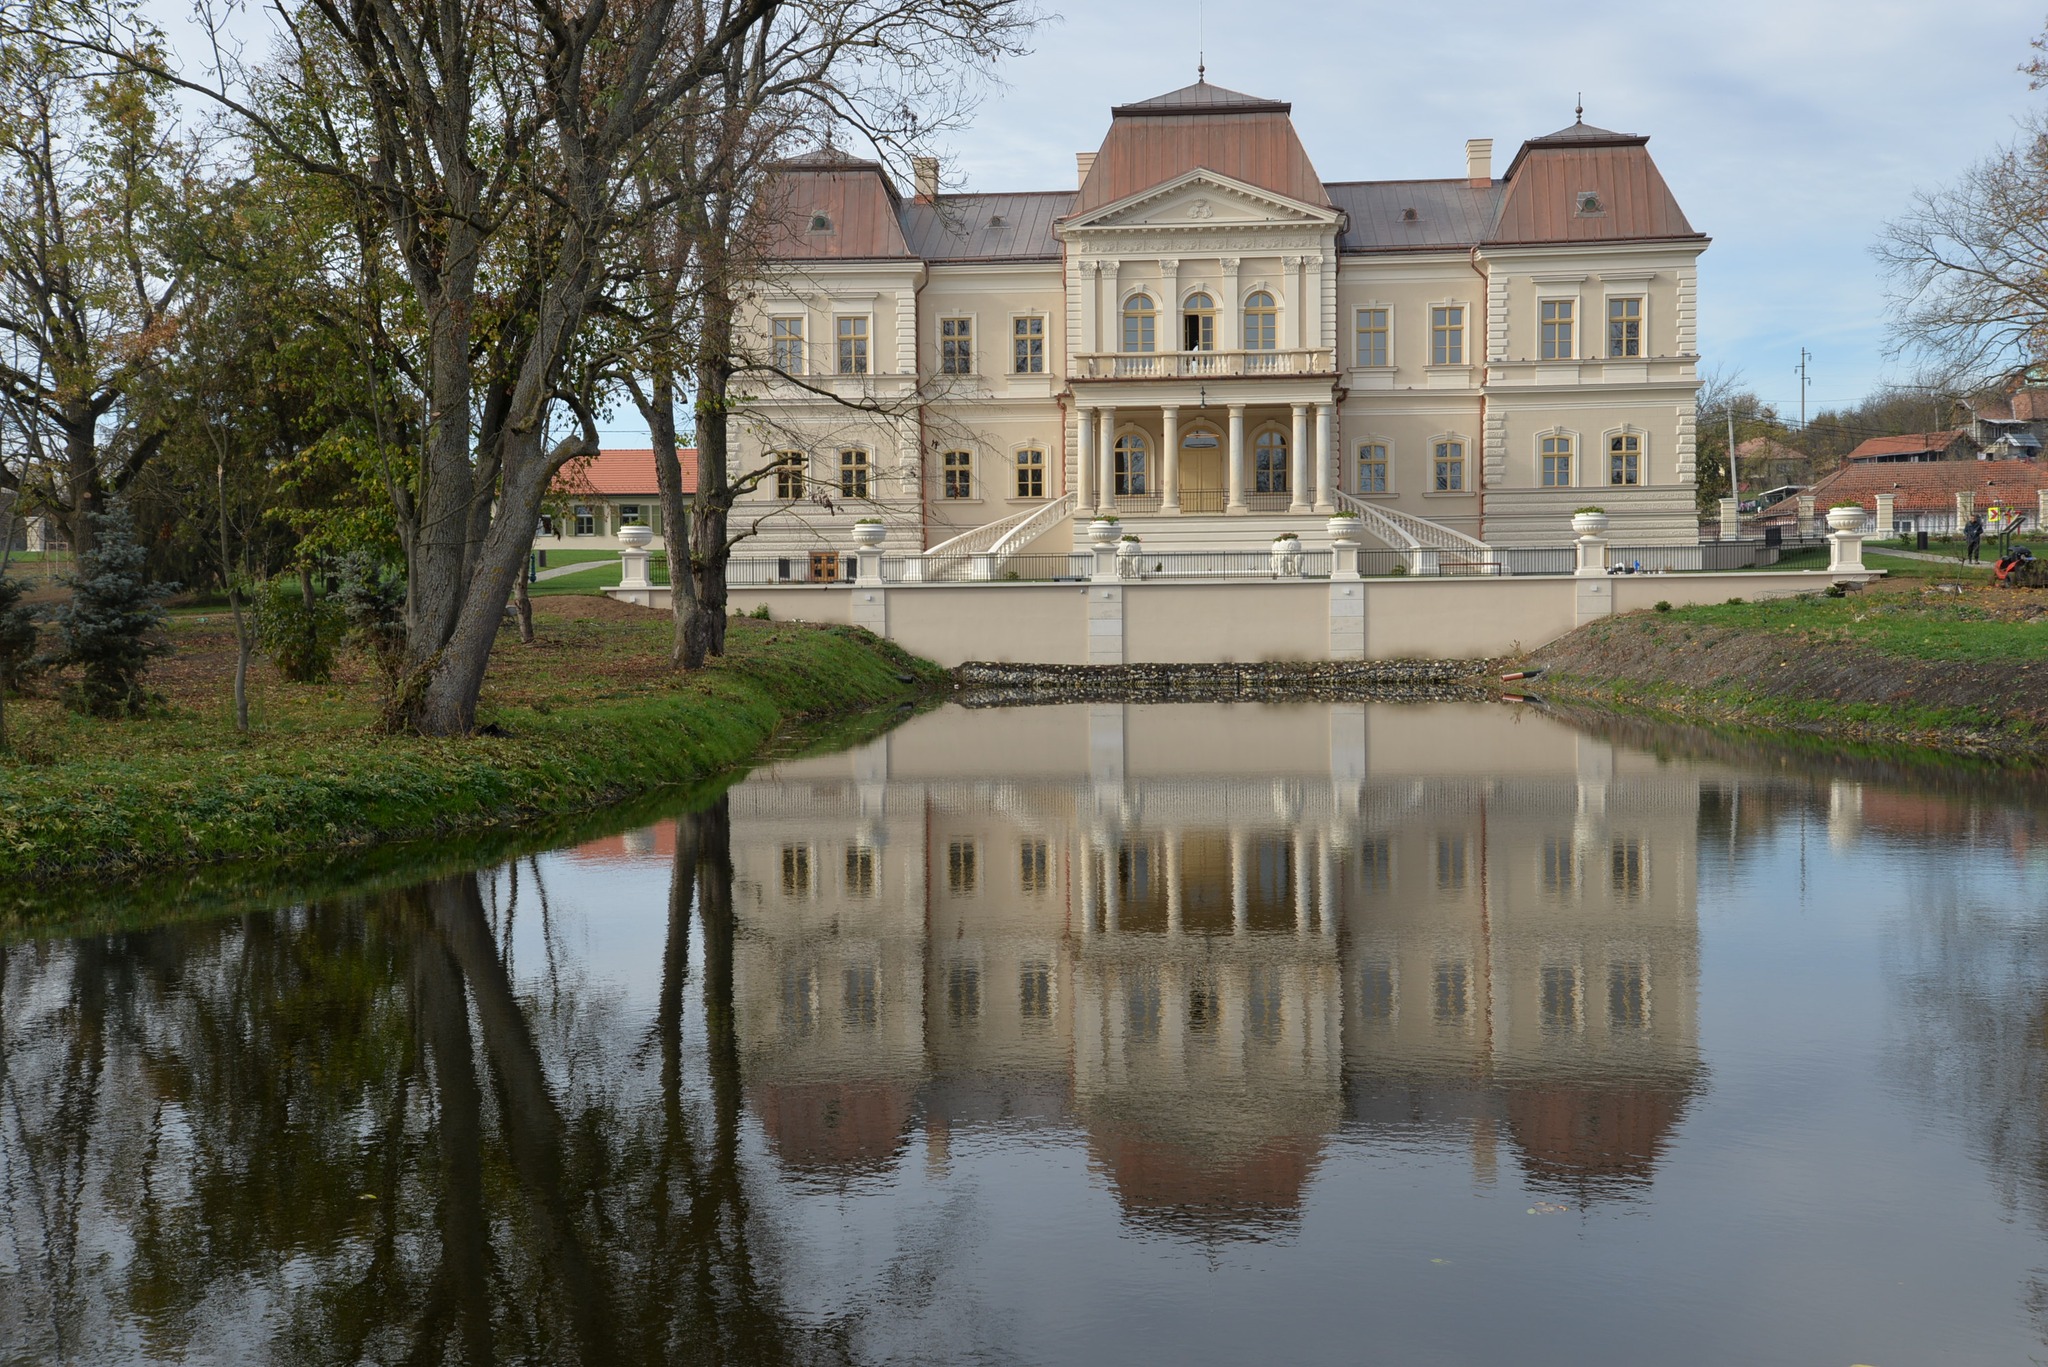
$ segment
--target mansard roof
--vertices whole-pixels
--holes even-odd
[[[1689,223],[1647,151],[1648,136],[1620,133],[1580,123],[1524,143],[1508,169],[1498,212],[1485,245],[1541,245],[1692,238],[1702,237]]]
[[[1463,178],[1453,180],[1432,180],[1332,183],[1326,187],[1333,202],[1346,215],[1347,225],[1337,240],[1339,253],[1350,253],[1467,248],[1480,242],[1494,220],[1503,188],[1498,182],[1476,187]]]
[[[1074,190],[1007,194],[961,194],[940,196],[936,203],[917,200],[902,205],[900,219],[909,249],[926,261],[947,263],[1058,260],[1061,248],[1052,230],[1056,221],[1069,213],[1076,196]]]
[[[1112,117],[1141,117],[1200,111],[1291,113],[1291,103],[1244,94],[1199,80],[1194,84],[1141,101],[1112,108]]]
[[[1320,207],[1332,207],[1323,183],[1293,129],[1287,103],[1255,97],[1201,83],[1138,103],[1113,108],[1111,127],[1070,211],[1079,216],[1199,169],[1205,169],[1300,202]]]
[[[881,164],[827,148],[776,162],[769,186],[756,210],[757,221],[764,226],[764,253],[777,260],[877,260],[914,259],[899,223],[900,195]]]

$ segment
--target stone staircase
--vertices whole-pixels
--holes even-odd
[[[1325,514],[1255,513],[1237,516],[1209,515],[1156,515],[1119,513],[1124,531],[1138,535],[1147,548],[1156,551],[1266,551],[1275,537],[1289,531],[1301,538],[1305,549],[1320,550],[1329,546]],[[1085,518],[1076,522],[1076,544],[1086,547]],[[1369,537],[1364,544],[1377,547]]]

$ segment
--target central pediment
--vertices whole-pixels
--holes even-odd
[[[1342,230],[1342,211],[1297,201],[1200,167],[1175,178],[1077,216],[1060,225],[1059,234],[1140,230],[1155,233],[1165,229],[1195,233],[1216,229],[1239,231],[1262,228],[1299,229],[1307,227]]]

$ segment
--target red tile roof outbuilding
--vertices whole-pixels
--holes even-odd
[[[659,496],[652,449],[646,448],[616,449],[602,449],[595,457],[572,461],[557,474],[551,490],[558,495],[639,496],[654,498]],[[683,490],[686,495],[695,495],[698,483],[697,452],[695,448],[684,448],[679,451]]]

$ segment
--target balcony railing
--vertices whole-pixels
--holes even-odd
[[[1137,353],[1086,353],[1075,356],[1074,379],[1152,379],[1322,375],[1336,372],[1334,351],[1327,348]]]

